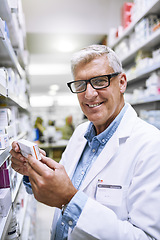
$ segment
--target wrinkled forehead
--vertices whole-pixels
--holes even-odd
[[[109,74],[113,72],[114,72],[112,67],[110,67],[108,59],[107,60],[106,56],[100,56],[86,62],[82,62],[76,67],[74,75],[74,79],[83,79],[81,78],[89,79],[98,76]]]
[[[78,69],[82,68],[86,65],[96,60],[97,59],[101,59],[102,61],[107,63],[107,65],[109,65],[109,61],[107,55],[108,54],[98,55],[94,54],[96,55],[91,54],[93,55],[88,55],[85,57],[80,59],[78,63],[76,65],[74,71],[75,69],[75,74],[78,70]]]

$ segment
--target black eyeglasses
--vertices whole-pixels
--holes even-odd
[[[93,88],[98,90],[99,89],[107,88],[110,84],[110,79],[113,77],[117,76],[117,75],[121,73],[117,72],[114,72],[116,73],[94,77],[88,80],[82,80],[72,81],[68,83],[67,84],[70,89],[72,93],[80,93],[86,91],[87,87],[87,83],[90,83]]]

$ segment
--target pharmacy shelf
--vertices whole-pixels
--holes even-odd
[[[11,12],[11,10],[8,4],[8,1],[4,0],[0,0],[0,7],[1,5],[0,12],[0,16],[3,20],[7,22],[11,21],[12,17]]]
[[[5,97],[7,96],[7,89],[3,86],[0,84],[0,95],[1,95]]]
[[[145,68],[141,70],[136,72],[136,70],[133,77],[131,78],[126,79],[128,80],[128,84],[138,81],[141,79],[143,79],[149,77],[149,75],[153,72],[158,70],[159,68],[160,70],[160,62],[159,62],[155,63],[155,64],[151,66],[147,66],[147,69]]]
[[[4,150],[0,150],[0,168],[7,159],[10,155],[9,151],[11,150],[11,146],[9,146]]]
[[[21,97],[16,96],[13,94],[8,94],[8,101],[10,101],[10,103],[13,102],[19,106],[20,107],[24,109],[25,110],[29,111],[30,110],[30,106],[28,102],[27,102],[23,99],[19,98]]]
[[[28,200],[29,196],[27,192],[26,191],[27,190],[23,190],[26,192],[24,192],[23,197],[24,197],[23,202],[24,206],[21,208],[19,212],[16,212],[16,217],[18,221],[20,230],[20,233],[22,233],[22,231],[24,223],[25,216],[27,208]]]
[[[5,149],[4,150],[0,150],[0,168],[3,164],[7,159],[10,155],[11,145],[11,143],[15,140],[21,139],[22,138],[28,134],[25,132],[23,132],[20,134],[15,138],[10,140],[10,146],[9,146]]]
[[[109,46],[112,48],[116,47],[115,46],[132,32],[135,26],[141,19],[145,17],[149,14],[153,13],[157,14],[155,13],[159,14],[160,10],[160,0],[153,0],[151,6],[149,6],[143,13],[143,9],[141,15],[139,15],[139,17],[126,28],[120,37],[116,39],[114,43]]]
[[[0,37],[3,39],[5,39],[5,34],[3,28],[4,30],[4,27],[2,19],[0,17]]]
[[[140,99],[137,99],[137,101],[130,101],[130,104],[133,106],[142,104],[146,104],[151,103],[160,102],[160,95],[155,95],[157,96],[152,96]]]
[[[128,64],[132,61],[133,61],[137,53],[137,51],[142,50],[147,50],[152,48],[159,44],[160,44],[160,29],[159,29],[156,31],[143,42],[136,47],[136,48],[131,51],[126,55],[122,58],[120,59],[122,63],[122,65],[124,65]]]
[[[17,180],[15,189],[11,191],[11,195],[12,203],[14,202],[16,198],[20,188],[22,181],[23,177],[24,176],[18,173],[17,174]]]
[[[0,53],[1,61],[1,65],[5,65],[10,67],[14,67],[17,71],[19,74],[21,78],[24,78],[25,77],[25,73],[23,69],[22,68],[19,63],[16,55],[11,44],[10,40],[6,38],[7,39],[0,38]]]
[[[5,240],[5,238],[7,231],[8,228],[12,217],[12,206],[11,206],[7,216],[5,217],[1,217],[0,220],[0,238],[1,240]]]
[[[0,100],[2,101],[0,102],[9,106],[17,106],[17,107],[22,109],[28,112],[30,111],[30,107],[29,102],[28,102],[19,96],[15,96],[14,94],[8,94],[8,90],[6,88],[7,93],[5,93],[5,88],[4,90],[2,86],[3,93],[2,96]],[[1,85],[0,87],[0,92],[1,90]],[[1,91],[0,93],[1,95]]]

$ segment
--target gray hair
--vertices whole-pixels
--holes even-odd
[[[71,60],[71,68],[73,76],[75,75],[76,70],[79,65],[88,63],[92,61],[94,59],[101,56],[106,55],[108,59],[110,67],[112,67],[115,72],[121,72],[123,71],[121,62],[116,54],[112,49],[105,45],[91,45],[87,47],[86,47],[79,51],[74,54]]]

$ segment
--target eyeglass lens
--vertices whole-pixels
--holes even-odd
[[[94,87],[96,89],[98,89],[106,87],[109,85],[109,80],[107,76],[101,76],[103,77],[99,76],[101,77],[97,77],[89,80],[89,81],[93,88]],[[76,81],[73,83],[71,85],[72,90],[75,92],[85,91],[87,86],[87,81],[83,80],[80,80]]]

